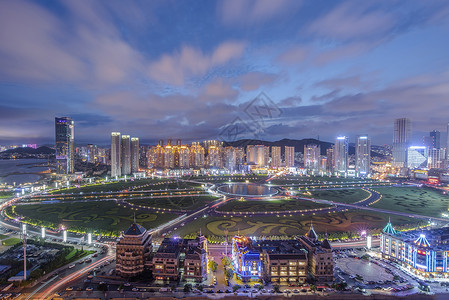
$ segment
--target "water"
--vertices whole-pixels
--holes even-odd
[[[225,184],[227,185],[219,186],[218,190],[229,194],[236,195],[257,196],[261,196],[272,195],[276,193],[276,190],[270,187],[264,185],[252,184],[229,184],[231,185]]]
[[[36,166],[34,165],[42,164],[48,161],[44,159],[18,159],[16,160],[0,160],[0,183],[6,183],[12,185],[15,181],[16,186],[27,183],[32,183],[39,180],[41,177],[41,175],[31,173],[36,173],[44,171],[48,169],[48,167]]]

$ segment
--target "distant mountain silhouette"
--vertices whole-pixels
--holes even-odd
[[[50,148],[46,146],[42,146],[36,149],[25,147],[20,147],[12,149],[7,150],[0,153],[7,154],[37,154],[35,155],[42,154],[46,155],[50,154],[54,154],[55,152],[55,150]]]

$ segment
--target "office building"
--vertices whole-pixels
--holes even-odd
[[[294,167],[295,161],[295,151],[294,147],[286,146],[285,145],[284,162],[285,167],[289,168],[290,167]]]
[[[131,145],[130,136],[128,135],[122,135],[122,139],[121,144],[122,148],[121,159],[122,169],[121,171],[122,175],[127,175],[131,174]]]
[[[429,169],[434,168],[444,168],[445,166],[445,160],[446,152],[444,148],[433,148],[428,150],[428,164],[427,166]]]
[[[410,119],[406,118],[400,118],[395,120],[394,126],[393,145],[393,167],[407,167],[407,150],[410,145],[411,135],[411,123]]]
[[[56,150],[56,168],[57,174],[61,174],[61,175],[74,173],[74,121],[69,117],[55,117],[55,128]]]
[[[334,157],[333,152],[334,154],[334,149],[333,147],[326,149],[326,158],[327,156],[326,163],[326,172],[331,175],[334,174]]]
[[[430,132],[430,148],[434,148],[439,149],[441,148],[441,135],[440,131],[434,130]]]
[[[149,256],[152,250],[152,237],[144,227],[134,222],[125,232],[122,239],[117,243],[116,252],[116,270],[117,274],[123,277],[132,277],[144,272],[145,263]]]
[[[307,171],[309,174],[314,175],[318,174],[320,170],[320,152],[321,150],[319,145],[314,144],[304,145],[304,167]]]
[[[131,138],[130,150],[131,162],[131,173],[135,173],[139,171],[139,163],[140,159],[139,150],[140,150],[139,145],[139,138],[135,137]]]
[[[348,137],[346,136],[340,136],[335,140],[333,156],[334,156],[334,170],[337,176],[346,176],[348,171]]]
[[[407,152],[407,167],[410,169],[420,168],[423,167],[427,167],[428,152],[428,148],[424,146],[409,146]]]
[[[271,149],[271,167],[274,168],[280,168],[281,166],[281,147],[276,146],[272,146]]]
[[[370,173],[371,156],[370,155],[371,149],[370,140],[367,135],[361,135],[356,137],[355,152],[356,158],[355,156],[356,162],[355,166],[356,176],[359,177],[367,177]]]

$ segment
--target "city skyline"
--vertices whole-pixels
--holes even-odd
[[[227,125],[239,120],[250,127],[244,138],[268,140],[314,138],[329,141],[340,135],[348,135],[351,142],[357,134],[368,133],[373,144],[390,144],[394,118],[411,118],[414,125],[413,138],[418,141],[432,130],[446,131],[449,77],[447,73],[449,42],[440,37],[447,35],[449,7],[445,2],[356,3],[352,2],[222,1],[176,2],[170,5],[165,2],[132,2],[125,8],[115,1],[97,1],[81,5],[76,1],[38,3],[25,1],[5,2],[0,3],[0,27],[12,29],[0,33],[0,110],[1,118],[0,143],[28,143],[51,144],[54,140],[51,120],[60,115],[72,117],[76,125],[76,139],[78,143],[107,143],[111,131],[123,131],[139,137],[142,144],[153,143],[162,138],[171,137],[188,141],[218,138]],[[259,124],[245,110],[261,92],[269,97],[279,113]]]

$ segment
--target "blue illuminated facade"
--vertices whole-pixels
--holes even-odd
[[[449,244],[447,243],[449,239],[448,228],[420,231],[399,232],[395,230],[389,221],[381,233],[381,252],[383,257],[396,260],[401,262],[415,273],[427,277],[431,276],[440,277],[449,277],[448,263],[449,251]]]
[[[238,236],[233,237],[232,258],[234,270],[237,277],[238,278],[245,282],[248,281],[257,281],[261,279],[262,273],[262,262],[260,252],[252,248],[252,241],[248,237]]]

